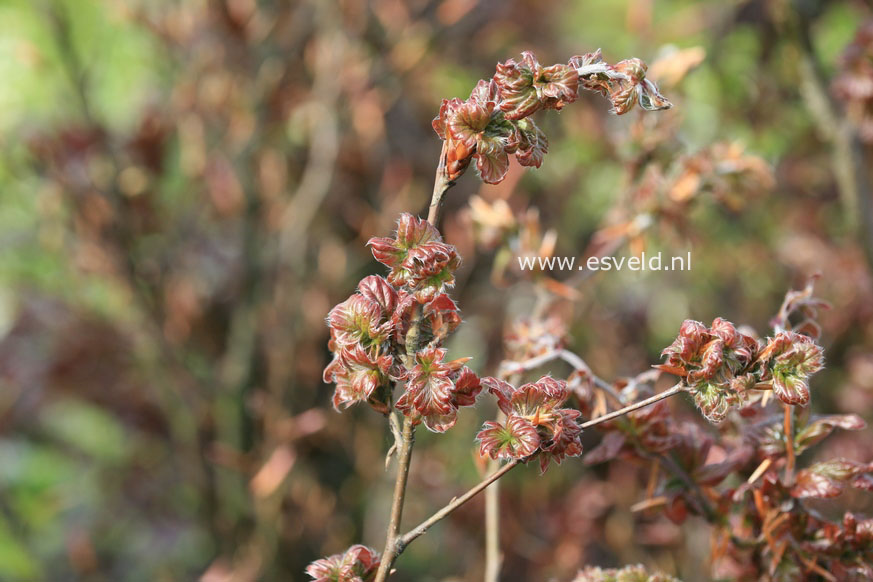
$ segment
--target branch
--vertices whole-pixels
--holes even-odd
[[[800,54],[798,61],[801,95],[821,136],[832,144],[831,165],[844,209],[846,223],[858,238],[869,264],[873,266],[873,205],[870,200],[870,182],[863,156],[863,147],[855,129],[828,93],[828,82],[819,63],[810,29],[812,23],[801,15],[796,26],[797,43]]]
[[[665,391],[643,400],[629,405],[625,407],[593,419],[581,424],[582,429],[589,428],[627,414],[636,410],[642,408],[679,393],[688,390],[682,381]]]
[[[502,561],[502,554],[500,548],[500,522],[499,507],[500,493],[499,482],[495,482],[493,487],[488,488],[485,492],[485,568],[484,582],[498,582]],[[487,467],[492,473],[500,468],[500,461],[496,459],[490,459]],[[507,416],[498,408],[496,420],[501,423],[505,422]],[[518,375],[512,375],[509,380],[515,385],[518,381]]]
[[[446,164],[447,142],[443,141],[439,164],[436,170],[433,192],[429,208],[428,220],[433,226],[438,227],[444,194],[456,183],[449,179],[446,169]]]
[[[391,514],[388,527],[385,546],[381,559],[375,582],[385,582],[391,571],[393,564],[405,545],[399,538],[403,507],[405,502],[406,489],[414,441],[414,426],[410,417],[405,417],[402,429],[400,450],[398,456],[398,469],[393,496]],[[435,181],[427,220],[436,228],[439,221],[442,201],[444,195],[455,183],[448,178],[446,170],[446,157],[447,147],[444,141],[436,172]],[[419,321],[414,321],[407,335],[416,335],[418,331]],[[407,358],[414,358],[414,354],[407,353]]]
[[[495,483],[493,487],[487,489],[485,493],[485,522],[486,532],[485,555],[485,569],[484,582],[497,582],[499,576],[502,559],[500,548],[499,523],[499,483]]]
[[[499,469],[461,496],[456,498],[413,529],[396,539],[389,558],[393,561],[413,541],[428,531],[428,529],[449,515],[456,510],[522,462],[521,460],[513,460]],[[582,424],[582,428],[588,428],[649,405],[686,390],[686,386],[681,382],[669,389],[652,397],[630,405]],[[383,567],[387,569],[383,559],[383,563],[380,567],[380,574]],[[385,580],[377,576],[377,582]]]
[[[403,507],[405,501],[406,489],[414,441],[414,427],[410,418],[405,417],[402,429],[402,440],[398,460],[398,468],[393,497],[391,513],[386,538],[386,544],[381,559],[380,565],[375,581],[382,582],[386,580],[392,566],[400,552],[397,551]]]
[[[449,515],[485,489],[492,483],[499,479],[523,461],[517,460],[512,460],[493,473],[471,489],[461,496],[455,498],[449,503],[430,517],[408,532],[398,539],[395,548],[398,555],[413,541],[425,533],[431,527]]]

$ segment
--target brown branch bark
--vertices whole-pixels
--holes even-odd
[[[400,527],[405,499],[406,489],[414,441],[414,427],[410,418],[405,417],[401,433],[402,437],[400,450],[398,454],[398,467],[393,496],[391,513],[386,538],[385,548],[382,554],[380,566],[376,578],[376,582],[383,582],[387,579],[396,558],[399,554],[397,541],[400,533]]]
[[[446,169],[446,143],[444,140],[440,156],[440,161],[436,170],[433,190],[428,215],[428,220],[433,226],[438,227],[444,195],[451,187],[455,185],[455,182],[449,179]]]

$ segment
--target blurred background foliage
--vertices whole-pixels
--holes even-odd
[[[491,76],[496,62],[532,49],[543,63],[602,48],[609,63],[636,55],[651,64],[680,48],[688,71],[652,73],[675,106],[668,114],[608,116],[606,102],[589,95],[557,115],[539,115],[552,146],[540,171],[513,169],[504,184],[485,187],[469,174],[448,195],[443,231],[466,260],[454,293],[466,320],[448,347],[482,374],[495,373],[506,323],[529,313],[543,287],[559,294],[553,309],[570,325],[571,346],[603,378],[633,375],[654,363],[686,317],[709,321],[717,315],[766,331],[785,291],[819,271],[818,295],[834,305],[821,319],[829,368],[813,380],[813,410],[857,413],[873,421],[873,293],[869,179],[871,153],[845,103],[832,98],[831,80],[847,71],[842,54],[871,12],[864,2],[810,0],[689,1],[399,0],[2,0],[0,12],[0,580],[302,580],[306,563],[359,542],[381,547],[393,476],[382,467],[390,437],[383,418],[364,407],[334,414],[320,373],[328,361],[324,316],[366,274],[382,272],[363,244],[369,237],[388,235],[400,211],[424,211],[441,144],[429,125],[443,97],[465,97],[479,78]],[[533,467],[509,474],[501,490],[504,580],[568,579],[584,564],[608,566],[642,562],[690,580],[708,580],[706,525],[690,521],[684,527],[628,509],[645,496],[646,468],[620,463],[591,469],[572,461],[540,478]],[[555,254],[583,257],[606,244],[620,257],[643,251],[694,255],[690,272],[606,272],[575,283],[559,272],[537,281],[493,267],[506,257],[481,241],[482,212],[501,200],[516,215],[536,206],[540,229],[556,231]],[[405,519],[415,523],[478,480],[472,436],[494,407],[486,398],[444,436],[420,431]],[[400,558],[397,580],[479,580],[482,573],[482,499],[476,500],[431,531]],[[812,456],[869,460],[869,432],[834,437]],[[627,230],[655,183],[671,201],[641,234]],[[872,511],[871,502],[858,495],[825,504],[822,512]],[[739,164],[742,181],[704,185],[696,173],[730,174]],[[474,194],[485,204],[478,213],[467,204]]]

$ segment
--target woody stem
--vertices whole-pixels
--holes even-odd
[[[436,171],[432,196],[429,208],[428,220],[433,226],[437,227],[439,221],[442,208],[442,203],[444,195],[451,187],[455,185],[455,182],[449,179],[446,166],[447,152],[447,142],[443,141],[439,164]]]
[[[381,559],[380,565],[375,580],[377,582],[384,582],[390,573],[391,568],[398,554],[397,550],[397,540],[399,536],[403,508],[405,500],[406,489],[414,441],[414,427],[410,418],[405,417],[401,432],[402,437],[400,450],[398,454],[398,468],[394,491],[390,518],[386,538],[386,544]]]
[[[669,389],[651,397],[598,417],[581,424],[581,428],[585,429],[622,416],[639,409],[684,391],[687,389],[684,383],[680,382]]]
[[[402,552],[407,545],[422,535],[432,526],[446,517],[478,494],[511,470],[522,461],[517,460],[512,460],[501,467],[478,484],[459,497],[454,498],[451,502],[446,505],[417,526],[402,536],[397,541],[397,546],[398,553]]]
[[[406,494],[406,490],[414,442],[414,428],[412,419],[405,417],[401,431],[401,443],[398,455],[398,467],[392,501],[392,505],[386,537],[385,547],[381,559],[375,582],[385,582],[390,574],[394,562],[405,544],[399,540],[402,515]],[[446,191],[454,185],[453,181],[449,180],[446,168],[446,159],[447,147],[444,141],[439,162],[437,167],[432,197],[429,209],[428,220],[435,228],[439,221],[443,197]],[[415,322],[409,332],[413,335],[417,332],[418,322]],[[414,354],[408,354],[409,360],[414,360]]]

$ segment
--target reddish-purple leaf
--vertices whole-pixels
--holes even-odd
[[[584,458],[585,464],[596,464],[613,460],[619,455],[626,442],[626,438],[623,433],[616,431],[611,431],[606,434],[598,445],[587,453]]]
[[[827,498],[839,496],[848,486],[856,486],[860,488],[868,488],[870,474],[873,469],[873,464],[867,464],[841,458],[815,464],[797,473],[794,487],[791,490],[791,495],[796,498]]]
[[[835,428],[840,428],[846,430],[860,430],[866,427],[865,421],[859,416],[852,414],[834,415],[812,419],[803,429],[799,431],[795,438],[795,449],[798,454],[803,452],[810,447],[816,444],[832,433]]]
[[[306,574],[310,576],[314,582],[370,582],[375,578],[380,562],[380,555],[374,550],[362,545],[354,545],[342,554],[338,554],[312,562],[306,569]]]
[[[523,459],[534,453],[539,446],[540,440],[535,427],[528,421],[516,415],[510,415],[505,424],[490,421],[486,421],[477,436],[480,443],[480,454],[489,456],[493,459]]]

